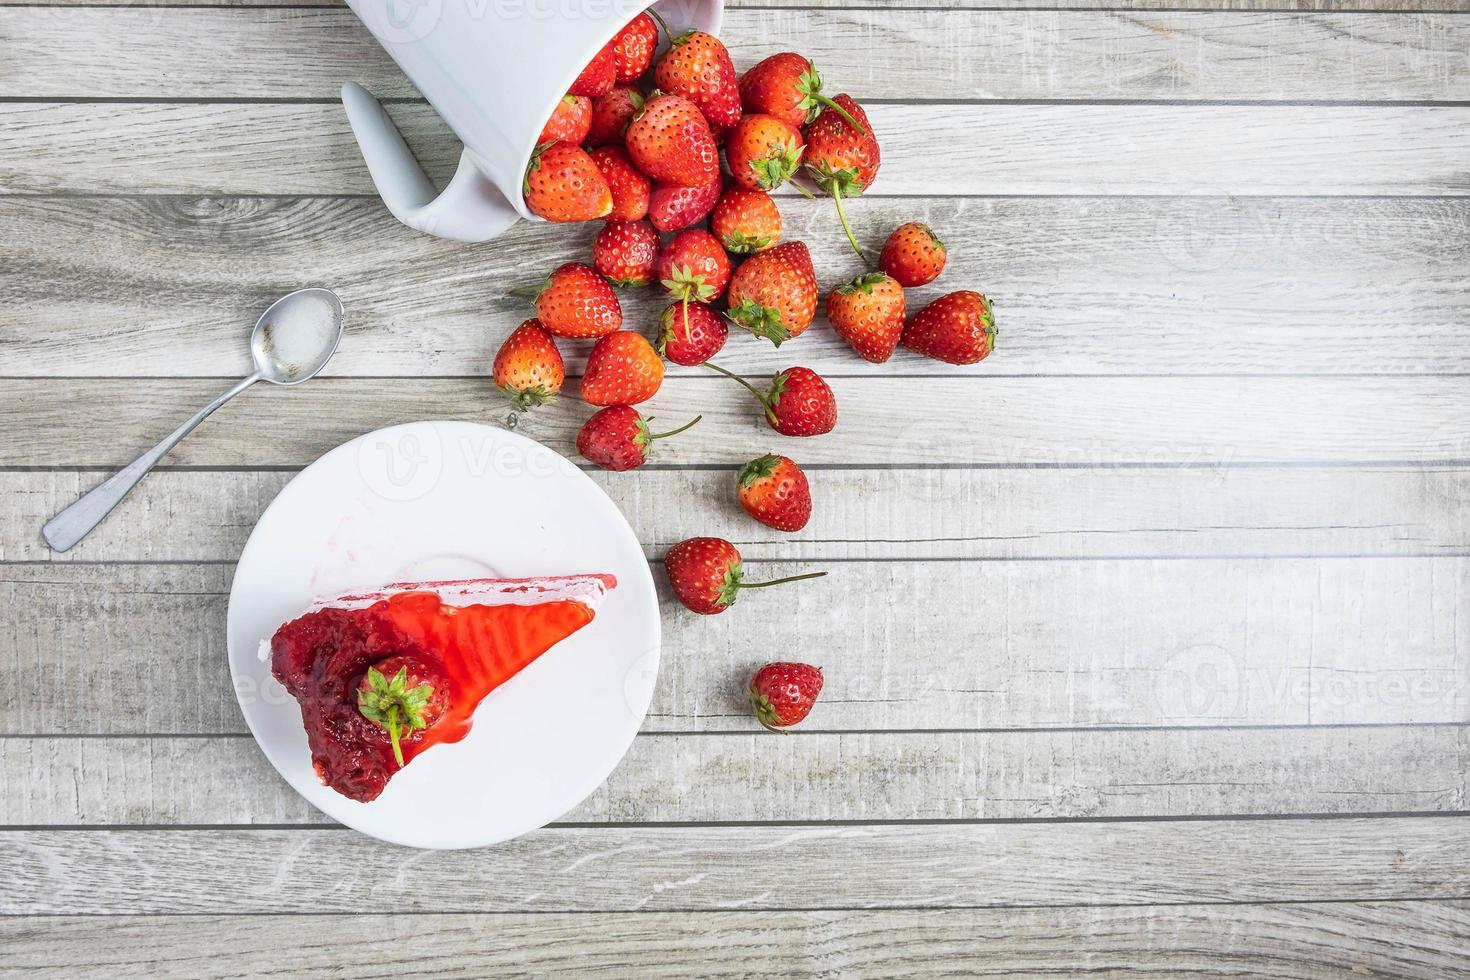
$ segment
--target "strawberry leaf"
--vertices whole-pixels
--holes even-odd
[[[727,311],[727,317],[754,335],[768,339],[777,347],[792,336],[790,329],[785,324],[780,309],[761,305],[754,300],[747,298]]]
[[[395,759],[400,768],[405,764],[400,741],[403,735],[427,726],[423,713],[434,690],[431,684],[422,683],[409,690],[407,686],[408,671],[406,666],[400,668],[391,681],[375,668],[369,667],[366,673],[367,687],[358,689],[358,708],[363,717],[375,724],[388,730]]]

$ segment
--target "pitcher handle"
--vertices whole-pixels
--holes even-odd
[[[390,117],[375,98],[359,85],[347,81],[342,88],[341,95],[348,119],[378,193],[394,216],[405,225],[434,236],[465,242],[481,242],[491,239],[513,225],[520,215],[497,187],[474,166],[467,152],[462,154],[456,173],[442,192],[438,191],[422,170]]]

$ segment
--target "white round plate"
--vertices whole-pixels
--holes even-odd
[[[497,843],[535,829],[572,809],[603,782],[622,758],[644,719],[657,674],[660,632],[656,592],[641,547],[620,511],[589,477],[560,455],[513,432],[468,422],[428,421],[391,427],[359,437],[326,454],[289,482],[261,517],[237,564],[228,611],[228,652],[236,693],[249,728],[276,769],[308,802],[345,825],[391,843],[430,848],[462,848]],[[486,577],[517,577],[609,572],[618,578],[592,623],[557,645],[482,701],[466,739],[431,748],[394,776],[382,794],[369,804],[353,801],[320,784],[312,766],[298,705],[273,677],[258,653],[280,625],[298,616],[316,598],[406,581]]]

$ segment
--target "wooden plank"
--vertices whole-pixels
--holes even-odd
[[[871,192],[886,196],[1106,194],[1257,195],[1463,195],[1470,191],[1470,108],[1406,106],[954,105],[873,105],[869,117],[883,144],[884,167]],[[106,103],[0,103],[0,194],[72,192],[111,194],[370,194],[372,187],[339,105],[332,104]],[[408,102],[388,108],[431,176],[442,182],[452,171],[459,147],[426,105]],[[985,132],[982,143],[944,138],[952,132]]]
[[[670,828],[664,827],[546,829],[493,848],[464,851],[417,851],[372,844],[356,833],[336,830],[17,831],[4,834],[13,881],[0,897],[3,914],[170,913],[383,913],[761,909],[801,909],[1195,903],[1334,900],[1464,899],[1470,891],[1470,821],[1452,816],[1386,819],[1274,820],[1048,824]],[[774,880],[760,869],[801,869]]]
[[[1349,974],[1439,980],[1461,974],[1470,951],[1470,902],[1403,902],[798,912],[705,912],[374,915],[370,916],[266,915],[248,921],[225,916],[42,917],[0,919],[0,937],[10,967],[30,977],[111,978],[121,971],[194,978],[266,974],[288,961],[296,977],[337,977],[347,957],[403,974],[430,969],[437,976],[505,976],[525,972],[624,977],[633,965],[641,978],[825,975],[865,977],[1018,976],[1072,978],[1081,970],[1116,977],[1219,972],[1294,980],[1333,980]]]
[[[1379,557],[1470,554],[1470,470],[1450,468],[1231,468],[1221,473],[1203,469],[824,469],[808,473],[817,503],[808,527],[793,535],[764,528],[733,507],[735,473],[730,469],[671,470],[647,468],[622,474],[588,471],[626,515],[651,559],[682,538],[711,533],[734,541],[747,559],[959,559],[1374,555]],[[73,551],[58,555],[39,536],[40,525],[110,473],[100,470],[79,471],[0,471],[0,561],[234,561],[257,520],[295,471],[156,471],[104,523]]]
[[[1457,462],[1466,458],[1465,432],[1470,431],[1470,389],[1460,377],[1384,378],[990,378],[986,362],[964,376],[917,379],[885,377],[828,377],[839,408],[839,423],[831,436],[799,439],[774,434],[749,392],[719,375],[668,378],[643,411],[667,420],[704,416],[701,425],[659,446],[660,462],[673,465],[734,465],[765,451],[785,452],[804,464],[1070,466],[1143,464],[1204,468],[1221,475],[1233,465],[1260,462]],[[293,389],[259,385],[231,402],[169,455],[171,466],[301,466],[348,439],[386,425],[428,418],[465,418],[506,425],[567,455],[573,454],[576,433],[590,412],[575,396],[511,420],[504,398],[484,379],[321,379]],[[228,385],[223,379],[181,379],[166,386],[113,379],[0,379],[0,424],[8,437],[0,447],[0,466],[108,468],[124,464]],[[739,369],[737,356],[724,361]]]
[[[722,34],[740,71],[774,51],[799,49],[822,67],[828,86],[861,99],[952,101],[984,99],[1388,100],[1462,100],[1470,98],[1470,70],[1461,54],[1470,46],[1470,22],[1448,15],[1180,12],[1138,13],[1029,10],[736,10],[728,12]],[[342,80],[354,79],[381,97],[418,98],[417,92],[353,14],[344,9],[191,9],[168,12],[138,8],[31,7],[0,12],[0,44],[16,53],[0,67],[0,90],[10,97],[336,99]],[[99,45],[107,45],[109,58],[96,58]]]
[[[659,823],[1054,819],[1456,811],[1467,809],[1465,769],[1470,762],[1470,739],[1464,726],[1367,726],[1227,729],[976,732],[806,733],[779,739],[748,724],[746,733],[642,735],[606,782],[562,819],[573,822]],[[11,789],[0,803],[0,824],[31,826],[146,824],[331,824],[281,780],[248,737],[191,738],[98,738],[0,738],[0,770]],[[910,707],[916,722],[923,718],[921,705]]]
[[[877,249],[886,230],[914,217],[926,219],[950,245],[949,268],[935,286],[909,291],[913,309],[949,288],[982,287],[998,303],[1003,347],[985,371],[1006,374],[1470,372],[1470,293],[1470,199],[1126,198],[876,199],[859,202],[863,235]],[[593,230],[523,224],[485,247],[468,247],[414,233],[395,222],[376,199],[0,198],[0,239],[9,243],[0,288],[20,310],[0,327],[6,376],[218,376],[249,371],[244,331],[276,296],[303,283],[331,284],[342,292],[354,333],[329,368],[337,376],[479,375],[503,337],[531,308],[506,292],[565,261],[587,260]],[[797,342],[782,349],[735,339],[729,354],[743,369],[768,371],[787,366],[794,351],[811,367],[848,373],[954,374],[960,369],[901,352],[887,365],[871,365],[852,354],[822,319]],[[787,235],[808,242],[824,287],[860,270],[825,203],[783,200]],[[626,324],[650,332],[663,303],[652,289],[622,291]],[[571,370],[580,371],[583,345],[564,345]]]
[[[1336,11],[1421,13],[1425,11],[1454,12],[1470,10],[1468,0],[1191,0],[1190,8],[1205,11]],[[882,6],[909,9],[1001,10],[1014,8],[1030,10],[1084,11],[1093,9],[1177,12],[1181,0],[1051,0],[1043,5],[1029,0],[895,0]],[[279,0],[104,0],[55,0],[47,5],[60,9],[90,6],[133,6],[156,7],[198,6],[237,7],[279,7]],[[864,4],[858,0],[726,0],[726,10],[749,8],[764,10],[809,8],[846,10],[863,8]],[[290,7],[304,9],[340,7],[342,0],[297,0]],[[35,0],[0,0],[0,6],[33,5]]]
[[[778,607],[790,631],[827,671],[823,701],[807,723],[808,731],[1032,728],[1037,727],[1277,725],[1470,721],[1470,686],[1462,665],[1470,640],[1470,559],[958,562],[844,562],[827,565],[828,579],[783,598]],[[0,635],[0,668],[25,682],[0,687],[0,733],[19,735],[244,733],[225,663],[224,622],[231,571],[227,566],[0,565],[0,595],[11,614]],[[645,729],[656,731],[752,731],[739,684],[762,658],[749,641],[771,619],[772,603],[749,597],[715,620],[684,615],[666,593],[662,673]],[[273,683],[240,689],[245,697],[285,697]],[[751,563],[753,576],[774,567]]]

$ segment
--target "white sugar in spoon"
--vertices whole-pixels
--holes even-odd
[[[217,409],[258,381],[287,386],[305,382],[320,372],[336,351],[343,331],[343,307],[337,295],[327,288],[308,288],[292,292],[274,302],[260,317],[251,335],[251,353],[256,371],[222,394],[155,446],[52,518],[41,529],[42,536],[53,550],[65,553],[92,531],[167,452]]]

